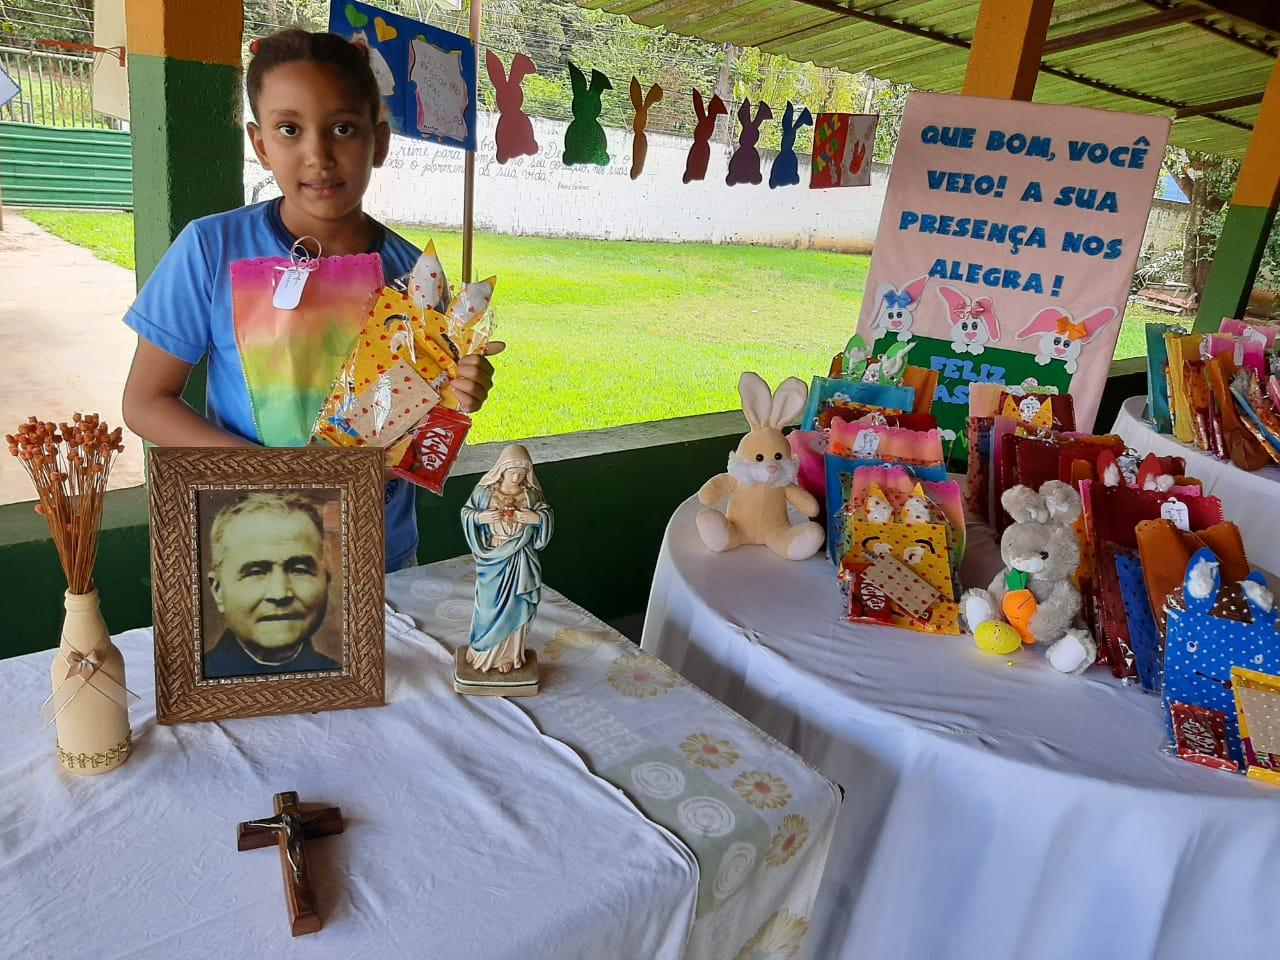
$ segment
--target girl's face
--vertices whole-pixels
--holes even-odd
[[[374,123],[368,102],[352,91],[335,68],[310,61],[297,61],[276,66],[264,75],[257,106],[258,123],[249,123],[249,133],[261,165],[272,172],[283,193],[293,228],[311,229],[310,225],[329,225],[361,213],[361,202],[373,168],[382,164],[389,146],[389,128],[385,122]]]

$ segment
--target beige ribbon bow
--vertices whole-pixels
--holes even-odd
[[[126,709],[131,703],[140,700],[138,696],[109,675],[100,672],[104,659],[102,653],[96,648],[85,655],[75,650],[63,655],[69,671],[41,705],[40,712],[44,728],[53,723],[86,687],[90,687],[103,696]],[[73,689],[66,693],[67,684],[74,678],[79,678],[81,682]]]

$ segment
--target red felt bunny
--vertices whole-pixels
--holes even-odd
[[[486,69],[495,91],[497,106],[500,114],[495,135],[497,160],[501,165],[516,157],[536,154],[539,148],[530,119],[522,110],[524,99],[522,84],[524,77],[537,72],[534,64],[524,53],[516,53],[512,59],[509,76],[504,76],[502,61],[490,49],[486,54]]]
[[[694,134],[694,141],[687,156],[683,182],[687,183],[705,178],[710,158],[710,140],[714,132],[716,120],[719,116],[727,114],[727,109],[724,103],[719,97],[714,95],[705,109],[702,97],[698,90],[694,89],[692,94],[695,113],[698,119]]]

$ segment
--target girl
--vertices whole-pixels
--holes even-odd
[[[152,443],[168,446],[253,446],[258,440],[233,325],[230,265],[234,260],[287,255],[299,237],[315,238],[324,256],[377,252],[387,279],[408,274],[420,251],[362,211],[362,200],[374,167],[381,166],[389,149],[390,129],[379,117],[381,101],[366,49],[333,34],[287,29],[262,40],[247,70],[246,85],[253,121],[246,126],[259,162],[274,175],[283,197],[189,222],[161,260],[124,318],[139,338],[123,399],[123,417],[131,430]],[[417,540],[413,487],[402,480],[389,480],[386,489],[387,570],[397,570],[414,562]],[[483,355],[463,358],[454,390],[465,413],[478,410],[490,391],[493,369],[486,356],[500,353],[505,344],[492,342]],[[191,367],[207,354],[206,417],[195,412],[181,398]]]

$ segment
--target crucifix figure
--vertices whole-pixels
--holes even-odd
[[[305,840],[341,834],[344,828],[340,808],[332,807],[301,810],[297,792],[287,791],[274,796],[275,817],[242,822],[237,827],[237,849],[243,851],[278,844],[292,935],[298,936],[321,930],[322,923],[317,911],[315,895],[308,868]]]

